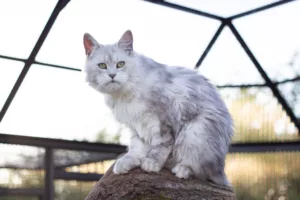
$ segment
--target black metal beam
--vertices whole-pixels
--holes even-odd
[[[69,70],[76,71],[82,71],[81,69],[69,67],[60,65],[47,63],[35,61],[34,60],[32,64],[35,64],[45,66],[52,67],[56,68]],[[4,55],[0,55],[0,58],[5,59],[16,61],[26,62],[26,59],[19,58],[15,57],[6,56]]]
[[[239,18],[249,15],[259,12],[264,11],[264,10],[279,6],[284,4],[289,3],[293,1],[296,1],[294,0],[283,0],[273,3],[257,8],[251,10],[235,15],[228,18],[229,20],[233,20]]]
[[[118,154],[123,153],[127,150],[126,146],[115,144],[94,143],[88,142],[71,141],[58,139],[41,138],[35,137],[21,136],[17,135],[3,134],[0,133],[0,143],[11,144],[25,145],[30,146],[43,147],[47,147],[55,149],[62,149],[75,150],[84,151],[97,152],[110,153],[114,153]]]
[[[44,190],[41,188],[8,188],[0,187],[0,196],[40,196],[44,195]]]
[[[239,84],[235,85],[231,84],[228,84],[224,85],[218,85],[215,87],[220,88],[242,88],[261,87],[265,87],[268,85],[266,84]],[[82,70],[75,68],[59,65],[49,63],[39,62],[36,61],[32,64],[36,64],[48,67],[53,67],[61,69],[76,71],[81,72]],[[291,82],[300,81],[300,76],[297,76],[297,77],[280,81],[272,82],[276,85],[279,85],[285,83]],[[20,58],[12,57],[1,55],[0,54],[0,58],[6,59],[10,60],[21,61],[25,62],[26,61]],[[196,63],[196,67],[198,65],[200,66],[206,55],[202,55],[197,64]],[[208,46],[206,49],[207,53],[206,53],[207,55],[214,42],[212,42],[213,40],[212,38],[212,40]],[[217,32],[219,31],[217,31],[214,37],[218,37],[216,36]],[[219,28],[218,30],[221,28],[219,26]]]
[[[220,89],[227,88],[248,88],[257,87],[255,88],[267,87],[267,85],[265,84],[241,84],[235,85],[227,84],[225,85],[217,85],[216,87]]]
[[[228,24],[228,25],[234,35],[241,45],[244,50],[251,60],[258,71],[264,79],[265,80],[267,85],[272,91],[274,95],[282,106],[291,120],[295,125],[300,133],[300,123],[297,119],[292,110],[284,99],[276,86],[271,80],[262,67],[253,54],[250,49],[241,36],[234,26],[230,21]]]
[[[263,87],[267,87],[267,84],[241,84],[235,85],[228,84],[224,85],[218,85],[215,87],[220,88],[248,88],[255,87],[259,88]],[[286,83],[295,82],[300,81],[300,76],[290,79],[287,79],[280,81],[273,82],[274,85],[280,85]]]
[[[275,152],[294,151],[300,151],[300,141],[296,141],[294,142],[266,142],[252,143],[248,143],[232,144],[229,149],[229,152],[232,153],[250,153]]]
[[[219,27],[211,40],[203,53],[197,62],[195,66],[195,69],[198,69],[200,65],[201,65],[203,61],[206,57],[206,56],[214,44],[215,42],[218,38],[222,31],[225,26],[225,24],[223,21],[222,23]]]
[[[74,71],[80,71],[78,72],[82,71],[81,69],[69,67],[64,66],[60,65],[46,63],[42,62],[38,62],[36,61],[32,64],[36,64],[44,66],[57,68],[62,69]]]
[[[45,157],[44,156],[45,168],[45,177],[44,181],[45,183],[44,192],[45,196],[45,200],[54,200],[54,164],[54,160],[53,149],[51,148],[46,148]]]
[[[213,19],[222,21],[227,20],[232,20],[243,17],[249,15],[266,10],[272,8],[288,3],[289,3],[297,0],[283,0],[265,5],[251,10],[234,15],[227,18],[222,17],[217,15],[194,9],[179,5],[164,1],[165,0],[142,0],[164,6],[179,10],[190,13]]]
[[[5,115],[20,86],[22,83],[30,68],[30,67],[35,60],[36,56],[38,53],[47,36],[55,21],[60,12],[67,4],[70,0],[59,0],[54,9],[43,30],[34,47],[30,54],[29,58],[25,61],[25,64],[17,80],[1,110],[0,115],[0,123]]]
[[[103,176],[102,174],[94,173],[82,173],[68,172],[61,170],[56,170],[54,176],[55,179],[58,180],[69,180],[86,181],[97,181]]]
[[[122,145],[97,143],[85,142],[72,141],[55,139],[41,138],[22,136],[4,134],[0,134],[0,143],[11,144],[16,144],[21,145],[32,146],[57,149],[62,149],[79,150],[95,152],[100,152],[115,153],[120,154],[126,152],[126,147]],[[260,152],[275,151],[300,151],[300,141],[295,142],[266,142],[252,143],[232,144],[230,148],[230,153],[235,153],[251,151],[255,152],[260,151]],[[257,148],[258,149],[252,149]]]
[[[0,56],[1,59],[6,59],[15,61],[26,62],[26,59],[23,59],[9,56],[1,55]]]
[[[199,15],[204,17],[208,17],[208,18],[222,21],[224,18],[213,14],[190,8],[186,7],[171,3],[161,0],[142,0],[144,1],[160,5],[164,6],[178,10],[194,14]]]
[[[298,77],[295,77],[291,79],[287,79],[280,81],[274,82],[274,84],[278,85],[291,82],[295,82],[300,81],[300,76],[296,76]]]

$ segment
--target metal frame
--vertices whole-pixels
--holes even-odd
[[[37,55],[47,36],[51,29],[57,17],[62,9],[68,4],[70,0],[59,0],[54,9],[43,30],[34,47],[31,52],[29,57],[25,62],[25,64],[17,80],[2,109],[0,113],[0,124],[2,120],[10,105],[16,94],[24,79],[27,74]]]
[[[98,143],[84,142],[73,141],[53,139],[33,137],[23,136],[4,134],[0,134],[0,144],[10,144],[21,145],[46,148],[45,149],[46,152],[44,157],[45,163],[45,184],[43,196],[44,200],[54,200],[54,180],[62,179],[63,180],[95,181],[97,181],[104,175],[93,173],[81,173],[67,172],[62,169],[55,169],[54,162],[53,154],[53,150],[58,149],[63,149],[85,151],[99,152],[103,152],[121,154],[126,152],[126,147],[122,145]],[[229,147],[229,153],[260,153],[271,152],[294,151],[300,151],[300,141],[296,141],[292,142],[255,143],[251,143],[233,144]],[[0,190],[0,194],[10,195],[21,194],[36,195],[41,196],[41,189],[18,189],[18,190],[7,188]]]
[[[192,9],[182,6],[163,1],[164,0],[143,0],[145,1],[153,3],[164,6],[198,15],[212,19],[219,20],[221,24],[205,50],[194,67],[198,69],[213,45],[218,38],[222,31],[225,26],[228,26],[242,47],[243,48],[266,83],[266,86],[270,88],[274,95],[282,106],[285,111],[298,130],[300,135],[300,121],[296,117],[294,113],[286,101],[281,94],[277,87],[269,77],[256,58],[238,31],[232,23],[233,20],[243,17],[272,8],[278,6],[291,2],[296,0],[283,0],[273,3],[248,11],[226,18],[214,15],[198,10],[196,11]]]
[[[6,188],[0,187],[0,192],[1,196],[14,196],[31,197],[37,197],[38,199],[39,200],[44,200],[44,193],[43,189],[37,188]]]
[[[5,134],[0,134],[0,144],[12,144],[30,146],[37,147],[41,147],[45,149],[45,154],[44,158],[45,166],[45,179],[44,196],[44,200],[54,200],[54,180],[57,179],[69,180],[92,181],[96,181],[103,176],[101,174],[87,173],[78,173],[66,172],[61,169],[56,171],[54,164],[54,159],[53,150],[57,149],[61,149],[74,150],[107,153],[115,153],[118,155],[126,151],[126,146],[113,144],[97,143],[84,142],[72,141],[57,139],[53,139],[33,137],[15,135]],[[1,189],[0,192],[1,195]]]
[[[112,153],[121,154],[127,151],[127,146],[116,144],[110,144],[94,142],[86,142],[72,141],[59,139],[55,139],[34,137],[24,136],[5,134],[0,133],[0,144],[11,144],[29,146],[45,148],[46,152],[45,157],[49,157],[48,161],[49,160],[53,159],[52,150],[57,149],[73,150],[82,151],[94,152],[105,153]],[[242,153],[246,152],[250,153],[259,152],[267,152],[290,151],[300,151],[300,141],[292,141],[288,142],[263,142],[255,143],[251,142],[243,143],[233,143],[229,148],[229,153]],[[53,165],[52,161],[49,165]]]
[[[228,26],[251,60],[258,71],[265,81],[265,84],[229,85],[218,86],[218,88],[232,88],[265,87],[269,87],[290,118],[297,128],[300,134],[300,120],[298,120],[290,107],[278,90],[277,85],[284,83],[295,81],[299,81],[300,77],[285,80],[278,82],[273,82],[269,77],[252,52],[238,31],[232,23],[233,20],[285,4],[297,0],[283,0],[225,18],[220,16],[194,9],[175,4],[162,0],[143,0],[143,1],[156,4],[167,7],[220,21],[221,24],[204,51],[196,63],[195,68],[198,69],[223,30],[225,26]],[[51,200],[54,198],[54,194],[53,179],[63,179],[70,180],[76,177],[76,179],[85,180],[87,176],[79,173],[70,173],[54,169],[53,158],[53,149],[62,149],[79,150],[97,152],[122,153],[126,151],[126,146],[83,142],[69,141],[52,139],[38,138],[12,135],[0,134],[0,143],[34,146],[45,148],[46,152],[45,157],[45,161],[46,165],[44,199]],[[36,64],[44,66],[76,71],[82,71],[79,69],[58,65],[34,61],[38,53],[59,14],[71,0],[58,0],[58,1],[49,19],[28,58],[24,59],[2,55],[0,55],[0,58],[17,61],[24,62],[24,66],[5,103],[0,112],[0,124],[3,119],[10,105],[18,91],[32,64]],[[254,143],[232,144],[229,150],[232,153],[257,152],[300,151],[300,142],[286,142],[282,143]],[[12,190],[0,189],[0,192],[5,190],[7,194],[15,194],[26,193],[28,190]],[[29,193],[36,193],[40,195],[42,191],[29,191]],[[89,174],[89,180],[93,180],[94,174]],[[102,176],[98,174],[97,178]]]
[[[300,121],[296,117],[294,113],[276,86],[281,82],[274,83],[269,77],[252,52],[235,27],[232,23],[232,19],[233,20],[253,14],[259,12],[282,5],[297,0],[283,0],[273,3],[257,8],[229,17],[225,18],[217,15],[171,3],[163,0],[143,0],[143,1],[152,3],[167,7],[201,16],[220,21],[222,23],[212,38],[205,50],[200,57],[195,66],[196,69],[198,69],[214,44],[218,38],[225,26],[228,26],[251,60],[256,68],[263,78],[267,84],[239,85],[234,86],[230,85],[219,86],[219,88],[232,87],[261,87],[265,86],[269,87],[278,101],[282,106],[291,120],[297,128],[300,134]],[[32,64],[37,64],[45,66],[52,67],[69,70],[78,71],[82,70],[74,68],[59,65],[40,62],[35,61],[35,58],[44,42],[55,21],[57,17],[64,7],[68,4],[70,0],[59,0],[53,11],[47,23],[33,49],[28,59],[24,59],[0,55],[0,58],[24,62],[25,64],[19,76],[6,101],[0,112],[0,124],[3,119],[8,109]],[[295,78],[299,81],[299,76]]]
[[[53,149],[48,147],[44,150],[46,150],[44,159],[45,165],[45,178],[44,180],[45,184],[44,189],[45,199],[48,200],[53,200],[54,198],[54,177],[54,160]]]
[[[111,153],[115,153],[119,154],[124,152],[126,150],[126,146],[114,144],[98,143],[83,142],[75,141],[71,141],[59,139],[55,139],[43,138],[24,136],[18,135],[4,134],[0,133],[0,143],[7,144],[13,144],[30,146],[46,148],[64,149],[71,150],[85,151],[94,152]]]

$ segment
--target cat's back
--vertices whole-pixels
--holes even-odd
[[[166,70],[171,73],[175,80],[188,81],[204,81],[204,80],[206,81],[205,77],[198,73],[198,71],[184,67],[178,66],[166,66]],[[197,80],[194,80],[195,79]]]
[[[194,93],[194,98],[196,94],[200,95],[201,92],[203,94],[202,95],[207,92],[214,93],[215,95],[216,91],[215,88],[205,76],[201,75],[198,71],[184,67],[172,66],[166,66],[166,72],[171,74],[170,75],[171,79],[172,80],[170,85],[169,86],[175,89],[179,89],[184,95],[186,91],[187,92],[190,93]]]
[[[143,66],[144,75],[143,86],[143,97],[152,105],[154,105],[150,107],[158,107],[162,110],[167,109],[174,109],[172,106],[176,105],[181,108],[186,107],[190,107],[191,109],[198,110],[201,108],[207,107],[211,105],[216,105],[223,109],[224,107],[223,103],[214,85],[211,84],[209,80],[202,75],[197,71],[186,67],[178,66],[174,66],[164,65],[146,57],[142,57],[141,62]]]
[[[206,78],[200,74],[195,70],[180,66],[172,66],[166,65],[159,63],[154,60],[144,56],[139,57],[140,64],[143,68],[142,72],[138,72],[143,74],[143,80],[145,87],[149,86],[154,87],[152,86],[163,87],[172,87],[172,86],[181,88],[183,86],[189,86],[193,84],[201,85],[206,84],[211,85]]]

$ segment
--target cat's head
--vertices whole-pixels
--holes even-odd
[[[127,30],[122,36],[117,43],[113,44],[105,45],[99,43],[89,34],[85,32],[83,39],[85,51],[87,57],[85,66],[86,80],[92,87],[103,93],[111,94],[121,92],[126,86],[130,80],[130,73],[135,66],[135,61],[133,47],[133,37],[131,31]]]

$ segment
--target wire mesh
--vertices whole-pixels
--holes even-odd
[[[243,200],[258,199],[272,200],[277,199],[283,200],[288,199],[299,199],[300,195],[300,176],[299,172],[300,160],[300,152],[281,152],[279,153],[241,154],[228,154],[226,164],[226,170],[230,180],[234,185],[238,198]],[[290,119],[267,87],[261,87],[259,88],[224,88],[219,90],[224,99],[235,121],[235,135],[233,139],[234,143],[247,142],[255,142],[292,141],[299,140],[299,133]],[[43,158],[44,154],[43,150],[36,148],[33,154],[28,154],[28,149],[18,149],[23,154],[17,154],[12,149],[17,149],[17,145],[10,145],[11,149],[7,151],[0,147],[0,152],[1,156],[0,165],[2,165],[0,172],[5,178],[1,178],[0,187],[18,188],[19,187],[43,187],[44,181],[44,172],[40,170],[43,166]],[[109,165],[103,165],[103,163],[82,164],[76,161],[84,160],[85,162],[90,161],[82,158],[100,158],[92,154],[61,151],[62,155],[56,151],[55,156],[64,164],[68,172],[81,172],[104,173]],[[58,200],[79,199],[83,199],[90,190],[95,182],[66,181],[58,180],[55,183],[56,193],[55,198]],[[297,117],[300,117],[299,81],[295,81],[278,85],[277,87],[288,102]],[[281,78],[295,78],[295,73],[288,72],[288,75],[282,75],[281,71],[274,75],[271,71],[267,69],[268,74],[271,74],[271,80],[281,80]],[[25,199],[37,199],[37,197],[5,197],[1,196],[0,200]],[[225,19],[205,13],[201,13],[201,15],[209,15],[214,19],[218,19],[225,23]],[[26,54],[18,52],[16,53],[22,57]],[[195,39],[191,39],[191,44],[195,45]],[[70,161],[76,166],[69,166]],[[177,21],[174,30],[178,29]],[[276,23],[275,26],[284,29]],[[291,33],[292,32],[286,28],[286,32]],[[195,31],[189,32],[198,35]],[[180,58],[180,56],[174,56],[173,58]],[[191,9],[185,9],[185,11],[191,11]],[[291,15],[293,20],[297,19]],[[172,34],[177,33],[177,31],[173,31]],[[265,57],[267,54],[260,54]],[[71,16],[72,21],[75,16]],[[272,34],[267,34],[268,38]],[[60,49],[64,52],[64,47]],[[27,64],[29,69],[31,64]],[[2,113],[2,118],[6,111]],[[298,13],[296,9],[293,12]],[[281,14],[275,15],[281,17]],[[273,54],[270,59],[273,60]],[[13,52],[17,51],[13,48]],[[160,20],[164,19],[162,16]],[[159,32],[161,38],[161,32]]]
[[[234,121],[235,129],[233,140],[234,143],[245,142],[263,142],[286,141],[299,141],[298,131],[278,102],[273,96],[269,88],[265,87],[259,88],[223,88],[218,90],[225,101]]]

